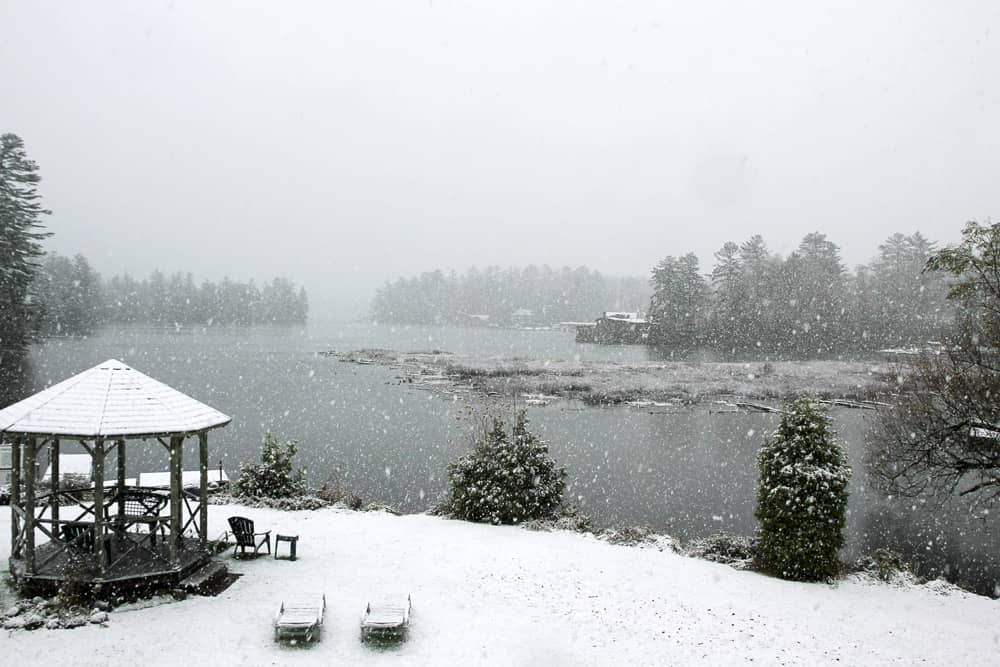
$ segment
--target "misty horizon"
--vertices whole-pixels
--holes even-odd
[[[920,232],[933,241],[954,243],[967,219],[985,220],[1000,208],[995,182],[1000,48],[990,32],[1000,17],[991,3],[969,1],[946,7],[901,2],[815,9],[781,1],[734,8],[718,2],[672,9],[645,2],[623,10],[589,4],[536,3],[470,7],[441,2],[401,5],[202,5],[198,3],[6,5],[0,16],[9,29],[0,43],[0,67],[11,102],[0,109],[0,128],[20,135],[41,171],[50,252],[85,255],[102,275],[192,272],[199,281],[284,275],[307,288],[315,317],[354,319],[366,313],[376,286],[405,275],[491,266],[585,266],[610,276],[645,276],[664,255],[694,252],[707,272],[721,244],[761,233],[774,253],[787,256],[808,232],[819,231],[841,247],[845,266],[867,263],[890,234]]]

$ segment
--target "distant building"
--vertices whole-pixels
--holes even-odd
[[[602,317],[597,319],[593,325],[577,325],[577,332],[576,341],[583,343],[614,344],[645,344],[649,334],[649,322],[635,312],[624,312],[606,311]]]

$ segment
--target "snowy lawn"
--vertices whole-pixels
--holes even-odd
[[[929,587],[896,587],[851,580],[836,585],[791,583],[650,548],[612,546],[587,535],[485,526],[420,515],[401,516],[333,510],[291,513],[234,506],[211,506],[211,526],[220,534],[230,514],[254,518],[258,530],[299,534],[298,561],[232,560],[231,550],[222,557],[232,571],[245,575],[217,598],[195,597],[142,608],[115,610],[107,627],[89,626],[73,630],[16,631],[3,636],[0,649],[4,664],[123,665],[209,664],[282,665],[378,664],[619,665],[754,663],[759,664],[885,664],[994,665],[1000,663],[1000,602],[963,593],[939,594]],[[409,640],[397,646],[369,646],[359,642],[359,621],[367,599],[378,593],[411,593],[413,602]],[[279,600],[325,592],[328,606],[322,642],[304,647],[274,644],[271,622]],[[0,555],[5,566],[9,552],[9,510],[0,510]]]

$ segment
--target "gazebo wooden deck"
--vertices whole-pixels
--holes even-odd
[[[208,430],[229,424],[231,418],[115,360],[109,360],[0,411],[0,434],[11,443],[11,572],[19,588],[35,591],[51,590],[68,581],[96,586],[132,589],[176,584],[212,561],[208,543]],[[126,485],[126,450],[128,441],[151,440],[163,446],[169,458],[170,491]],[[90,489],[60,489],[59,452],[62,441],[77,441],[93,460],[94,482]],[[198,438],[200,477],[197,491],[182,488],[184,440],[190,437]],[[39,453],[50,447],[52,489],[40,494],[37,479]],[[106,461],[115,453],[117,480],[105,482]]]

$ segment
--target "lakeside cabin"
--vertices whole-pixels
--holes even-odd
[[[53,592],[67,582],[124,590],[164,587],[184,587],[225,574],[225,566],[213,560],[208,540],[209,431],[229,424],[232,418],[112,358],[0,411],[0,439],[10,444],[10,473],[11,545],[9,567],[14,582],[23,592]],[[164,485],[142,486],[126,478],[127,453],[139,447],[153,448],[169,461]],[[63,488],[62,447],[66,445],[81,451],[94,474],[84,488]],[[196,474],[185,479],[183,464],[185,449],[193,449],[199,464]],[[49,456],[49,484],[40,483],[37,461],[47,449]],[[105,481],[106,465],[117,471],[113,481]],[[83,470],[83,458],[72,464]]]
[[[614,344],[644,344],[648,338],[650,325],[648,321],[637,312],[607,311],[592,324],[582,325],[577,325],[576,342],[581,343]]]

